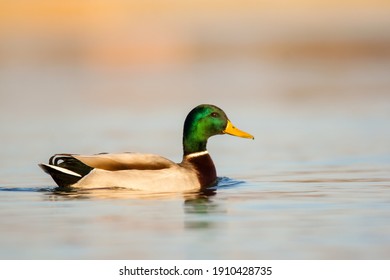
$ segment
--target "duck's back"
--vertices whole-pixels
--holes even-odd
[[[131,169],[142,170],[157,170],[164,169],[172,167],[175,163],[161,156],[153,154],[129,153],[121,153],[117,154],[109,154],[87,155],[71,155],[75,158],[85,164],[91,167],[110,171],[127,170]]]

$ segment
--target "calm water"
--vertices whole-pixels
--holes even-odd
[[[295,70],[267,65],[233,61],[230,66],[215,64],[188,69],[168,70],[163,74],[123,75],[94,72],[79,73],[69,69],[7,69],[2,76],[0,191],[0,259],[390,259],[390,106],[388,64],[382,63],[343,66],[343,78],[314,69],[309,65],[296,65]],[[217,187],[212,192],[169,195],[163,194],[148,195],[116,189],[92,192],[77,191],[68,193],[55,192],[53,181],[37,167],[37,162],[46,162],[50,155],[59,152],[88,153],[132,151],[157,153],[177,161],[181,161],[181,131],[184,118],[191,108],[202,102],[213,103],[223,108],[236,126],[255,135],[254,141],[226,136],[217,136],[210,140],[208,148],[215,161],[220,179]],[[36,89],[29,95],[30,85]]]

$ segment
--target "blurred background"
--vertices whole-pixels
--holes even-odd
[[[390,229],[389,202],[390,178],[390,1],[386,0],[137,0],[0,0],[0,205],[0,258],[87,259],[169,258],[218,259],[389,259]],[[55,153],[89,153],[134,151],[160,154],[175,161],[181,161],[182,151],[181,142],[183,122],[189,110],[201,103],[212,103],[222,108],[237,127],[254,135],[255,141],[224,136],[211,138],[208,147],[221,178],[216,196],[210,197],[145,200],[127,197],[123,192],[106,191],[101,197],[117,194],[121,199],[95,202],[92,193],[57,194],[52,191],[55,183],[36,166]]]
[[[291,154],[305,160],[304,150],[310,148],[320,150],[324,147],[314,143],[318,136],[333,149],[326,150],[335,154],[367,150],[367,154],[388,152],[390,105],[390,3],[384,0],[319,0],[315,1],[299,0],[292,1],[242,0],[238,1],[168,0],[163,1],[101,0],[92,1],[82,0],[59,1],[53,0],[1,0],[0,5],[0,86],[1,156],[4,160],[0,167],[9,169],[7,175],[44,159],[51,154],[62,151],[92,153],[103,151],[144,150],[177,157],[180,161],[182,123],[188,111],[200,103],[213,103],[223,108],[238,127],[256,135],[258,157],[265,156],[265,150],[274,150],[268,155],[284,161]],[[156,126],[164,136],[157,141],[153,137]],[[348,138],[341,135],[344,131],[354,131]],[[3,183],[11,182],[2,176]]]

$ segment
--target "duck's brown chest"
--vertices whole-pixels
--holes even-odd
[[[205,154],[200,156],[194,157],[187,159],[187,162],[196,170],[198,178],[202,188],[211,186],[211,185],[215,184],[217,177],[216,169],[214,164],[209,154]]]

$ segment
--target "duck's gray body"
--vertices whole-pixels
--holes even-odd
[[[51,158],[49,164],[40,164],[41,168],[46,172],[51,175],[55,182],[61,187],[92,188],[102,188],[113,187],[126,188],[135,190],[156,191],[166,192],[169,191],[182,191],[197,190],[211,186],[216,182],[217,177],[215,167],[211,158],[207,151],[185,156],[182,162],[178,164],[158,155],[150,154],[129,153],[113,154],[83,155],[57,154]]]

